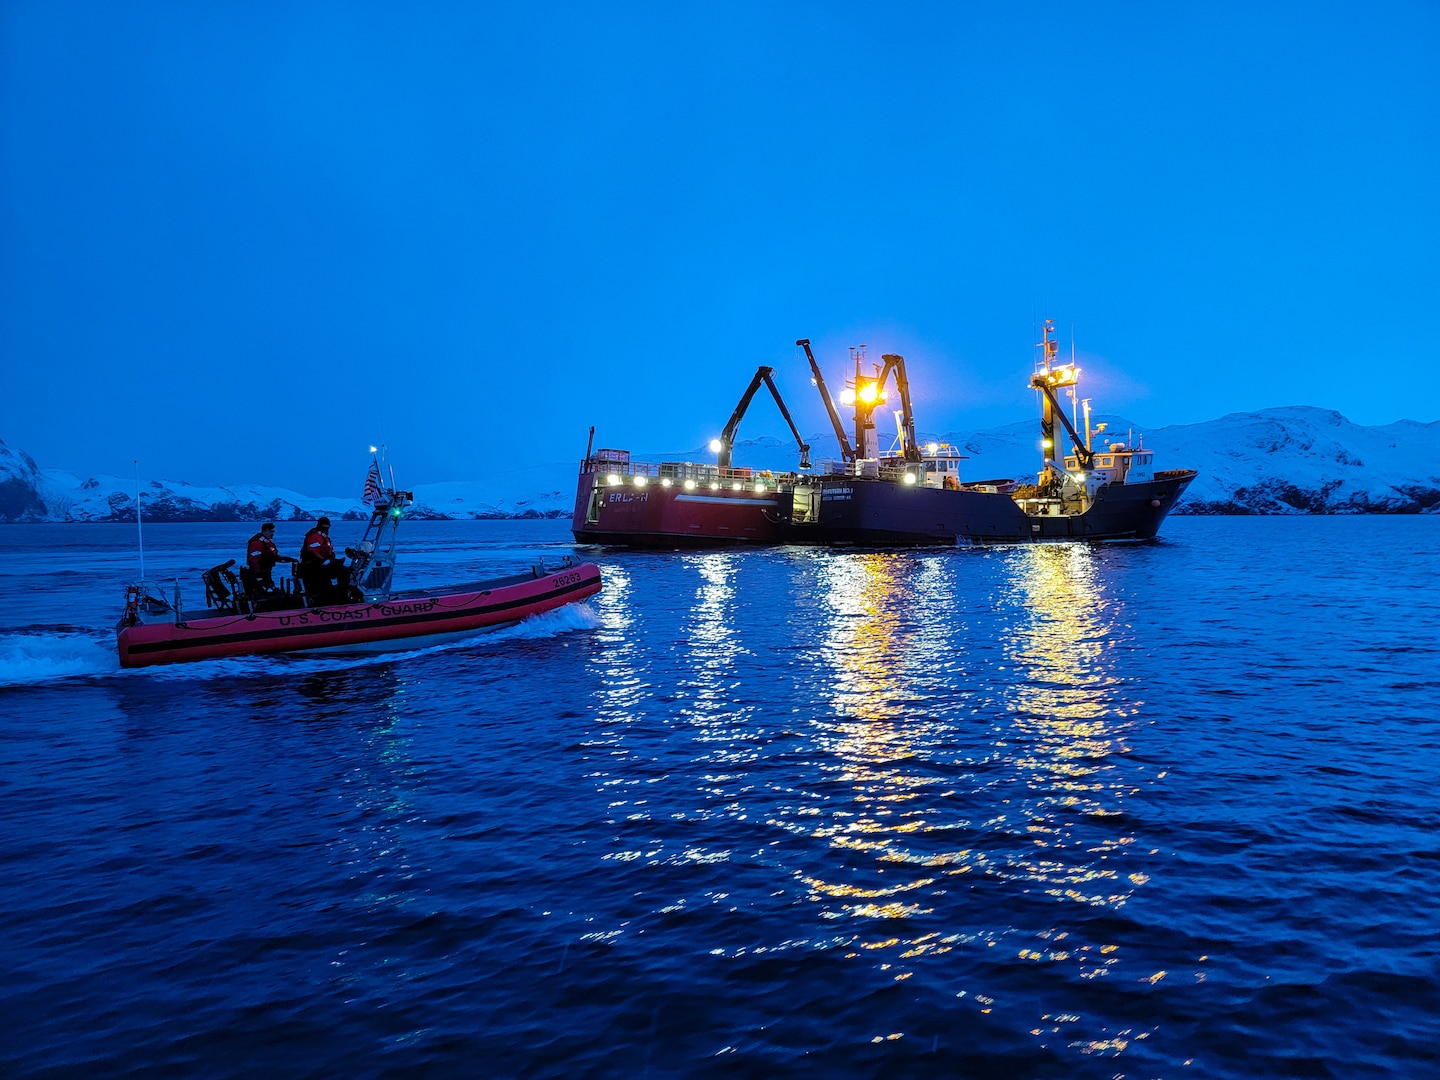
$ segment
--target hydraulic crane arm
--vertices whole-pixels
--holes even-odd
[[[1048,402],[1050,415],[1057,417],[1070,437],[1079,465],[1083,469],[1092,468],[1093,452],[1075,429],[1057,396],[1053,387],[1045,383],[1040,376],[1032,380],[1032,385],[1043,393]],[[1056,451],[1052,457],[1057,461],[1063,461],[1064,454]]]
[[[904,441],[903,456],[906,461],[917,462],[922,461],[922,454],[916,440],[909,388],[903,357],[895,354],[883,354],[885,365],[878,384],[883,387],[886,378],[893,369],[897,388],[900,394],[903,413]]]
[[[826,387],[823,376],[811,350],[809,339],[798,339],[796,344],[804,348],[815,381],[820,393],[839,443],[844,461],[849,462],[855,461],[856,455],[845,432],[841,421]]]
[[[800,468],[808,469],[812,466],[809,457],[810,447],[802,439],[773,379],[774,368],[762,365],[758,369],[718,439],[721,445],[718,458],[719,468],[730,468],[732,459],[734,438],[740,423],[750,403],[762,382],[768,387],[792,433],[800,449]]]

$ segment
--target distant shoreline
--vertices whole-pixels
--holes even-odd
[[[1351,517],[1440,516],[1440,503],[1366,509],[1316,510],[1297,508],[1287,512],[1262,511],[1230,503],[1193,503],[1173,510],[1171,517]],[[413,515],[409,520],[454,522],[461,521],[515,521],[566,520],[572,515],[568,510],[555,509],[546,511],[529,510],[516,514],[491,513],[460,515],[446,515],[430,512]],[[189,524],[239,524],[260,522],[263,516],[158,516],[142,515],[142,525]],[[60,520],[32,519],[0,523],[13,526],[66,525],[134,525],[135,517],[131,514],[101,518]],[[304,523],[314,520],[313,515],[273,519],[280,523]],[[337,520],[360,522],[368,520],[368,516],[345,514],[337,516]]]

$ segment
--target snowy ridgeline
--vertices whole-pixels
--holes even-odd
[[[1228,415],[1214,421],[1143,431],[1144,445],[1155,450],[1157,469],[1198,468],[1200,472],[1176,513],[1440,513],[1440,423],[1398,422],[1382,426],[1356,426],[1334,411],[1299,406]],[[491,479],[417,485],[412,517],[461,519],[570,516],[576,494],[577,462],[570,460],[492,471]],[[134,519],[134,481],[115,477],[80,478],[67,472],[39,468],[29,456],[0,444],[0,522],[123,521]],[[323,513],[335,518],[368,518],[368,510],[357,497],[313,497],[283,489],[254,486],[204,488],[177,481],[153,481],[141,488],[145,519],[159,521],[310,520]],[[978,433],[921,434],[922,440],[953,443],[968,457],[963,475],[970,480],[1033,476],[1040,465],[1036,422],[1028,421]],[[795,445],[771,436],[737,442],[734,463],[756,468],[793,469],[798,461]],[[714,461],[705,449],[654,452],[633,446],[635,461]],[[1101,416],[1109,430],[1096,441],[1127,438],[1133,426],[1123,418]],[[838,454],[832,434],[810,436],[815,462]]]

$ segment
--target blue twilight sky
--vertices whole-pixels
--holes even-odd
[[[1037,316],[1048,314],[1074,339],[1096,407],[1152,427],[1282,404],[1320,404],[1364,423],[1438,419],[1434,395],[1409,372],[1432,363],[1440,269],[1440,4],[1416,3],[971,4],[775,3],[131,3],[0,0],[0,438],[49,467],[126,476],[138,456],[143,473],[201,483],[258,482],[329,495],[359,489],[370,442],[386,441],[403,482],[477,479],[497,459],[579,459],[592,423],[600,446],[697,447],[719,430],[758,364],[771,363],[805,434],[828,429],[795,338],[809,336],[836,387],[855,343],[906,354],[922,431],[979,427],[1031,416],[1030,369]],[[741,436],[785,433],[773,404],[758,398]]]

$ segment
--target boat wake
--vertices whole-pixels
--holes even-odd
[[[595,629],[602,625],[602,621],[596,612],[587,603],[573,603],[563,607],[533,616],[513,626],[469,639],[486,641],[546,638],[573,631]]]
[[[44,684],[67,679],[111,674],[119,669],[110,635],[83,631],[77,628],[50,628],[0,633],[0,689]]]

